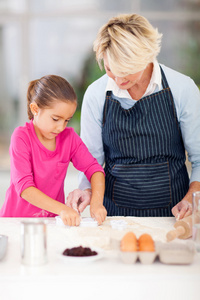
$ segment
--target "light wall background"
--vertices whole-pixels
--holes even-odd
[[[79,98],[79,112],[73,125],[79,133],[79,118],[83,92],[87,86],[99,74],[90,70],[90,75],[87,79],[90,59],[92,55],[92,45],[99,28],[112,17],[120,13],[138,13],[144,15],[163,35],[161,52],[158,57],[159,61],[178,71],[186,74],[194,79],[196,83],[200,86],[200,0],[171,0],[165,1],[153,0],[60,0],[0,0],[0,175],[4,176],[5,172],[9,172],[9,157],[8,152],[10,137],[15,127],[21,125],[28,121],[26,111],[26,92],[29,81],[47,74],[55,74],[65,77],[77,90]]]

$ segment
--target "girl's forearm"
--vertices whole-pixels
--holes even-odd
[[[91,202],[93,202],[94,201],[100,203],[98,204],[103,204],[103,201],[105,189],[105,177],[103,173],[101,172],[97,172],[93,174],[91,178],[91,185],[92,195]]]
[[[48,196],[42,192],[38,189],[34,187],[29,187],[23,191],[20,196],[27,201],[33,205],[40,208],[48,211],[52,213],[60,215],[60,213],[62,210],[66,210],[68,207],[64,204],[59,202]]]

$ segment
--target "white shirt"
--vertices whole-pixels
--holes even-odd
[[[188,158],[192,165],[192,171],[190,181],[200,181],[200,93],[198,88],[190,77],[186,76],[163,65],[161,65],[164,72],[173,96],[178,120],[182,135],[185,148],[188,153]],[[112,91],[119,101],[124,109],[128,109],[134,105],[137,101],[131,98],[127,90],[123,90],[119,89],[115,82],[105,74],[89,86],[85,93],[82,106],[81,121],[81,137],[91,153],[98,161],[102,166],[104,163],[104,155],[102,137],[102,127],[103,109],[105,101],[105,95],[108,90]],[[143,97],[159,91],[162,89],[161,71],[158,62],[155,60],[151,79]],[[79,188],[82,189],[90,188],[90,184],[82,172],[79,177]]]
[[[153,70],[150,82],[143,96],[141,97],[143,97],[147,96],[151,94],[155,91],[157,85],[159,90],[161,89],[161,74],[159,65],[157,61],[155,61],[154,64]],[[133,100],[128,91],[120,89],[112,78],[108,77],[108,80],[106,88],[106,92],[108,91],[112,91],[114,95],[120,98],[125,98]]]

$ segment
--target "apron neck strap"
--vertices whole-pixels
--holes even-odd
[[[163,89],[169,88],[169,86],[166,78],[163,70],[161,66],[160,67],[162,79],[162,83]]]

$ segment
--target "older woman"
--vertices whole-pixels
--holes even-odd
[[[101,165],[105,164],[106,186],[104,202],[108,215],[136,216],[174,216],[178,219],[191,214],[192,193],[200,189],[200,96],[198,88],[190,78],[158,63],[156,58],[160,51],[161,35],[144,17],[136,14],[121,15],[112,19],[101,28],[94,43],[94,49],[99,66],[103,62],[106,74],[89,86],[85,94],[82,107],[81,130],[81,137],[93,155]],[[81,211],[90,203],[90,186],[85,177],[81,175],[79,189],[69,195],[67,205],[77,208]],[[185,151],[187,151],[192,165],[192,172],[190,182],[185,163]]]

